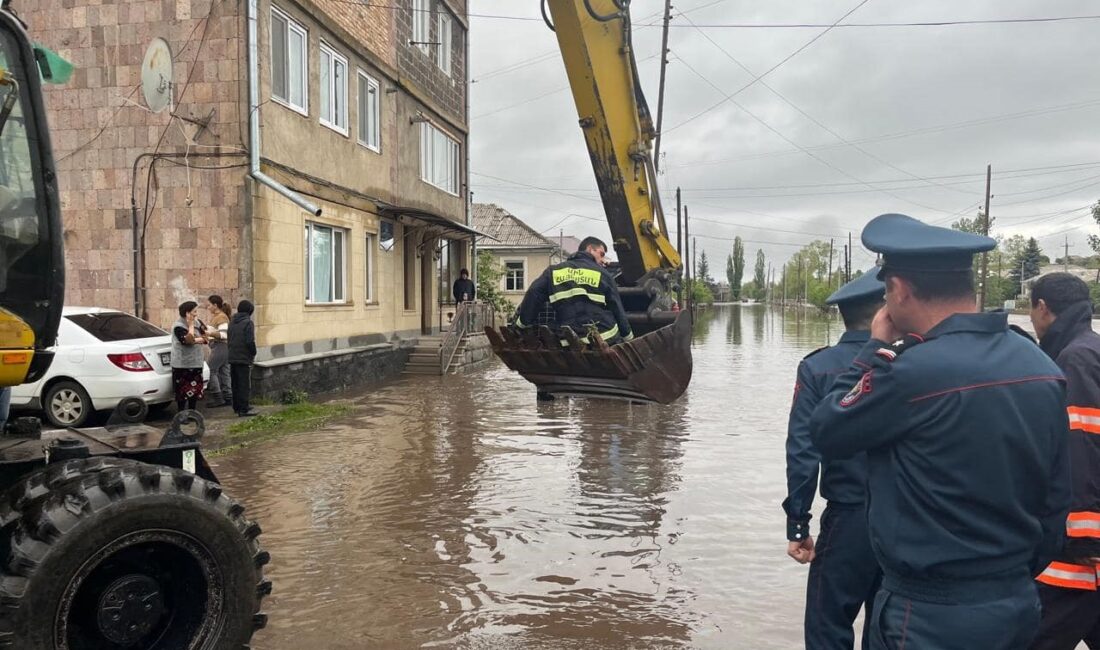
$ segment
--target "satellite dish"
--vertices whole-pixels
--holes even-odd
[[[142,66],[141,78],[143,95],[147,106],[153,113],[158,113],[170,106],[172,102],[173,74],[172,54],[168,43],[165,39],[159,37],[152,40],[147,49]]]

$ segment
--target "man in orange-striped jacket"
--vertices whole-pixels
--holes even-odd
[[[1043,350],[1056,362],[1067,378],[1068,415],[1071,430],[1070,453],[1072,468],[1073,502],[1067,519],[1066,542],[1062,554],[1037,577],[1043,610],[1040,631],[1032,647],[1036,650],[1074,650],[1082,640],[1093,650],[1100,650],[1100,474],[1100,335],[1092,330],[1093,305],[1086,282],[1068,273],[1051,273],[1036,280],[1031,293],[1031,318]]]

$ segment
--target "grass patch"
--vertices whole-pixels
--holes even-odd
[[[259,443],[276,439],[289,434],[315,430],[322,427],[333,418],[347,413],[350,409],[346,405],[332,404],[298,403],[272,413],[255,416],[230,425],[223,439],[223,444],[209,453],[210,456],[221,456]]]

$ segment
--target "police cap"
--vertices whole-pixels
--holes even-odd
[[[841,287],[826,299],[826,304],[840,304],[850,302],[868,300],[873,298],[882,299],[885,291],[885,286],[874,271],[870,271],[852,280]]]
[[[870,250],[882,254],[883,258],[879,278],[887,271],[952,272],[969,271],[972,267],[974,253],[992,250],[996,245],[996,241],[989,237],[926,224],[911,217],[900,214],[883,214],[871,220],[864,228],[861,238],[864,245]]]

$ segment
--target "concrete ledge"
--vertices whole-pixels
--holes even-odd
[[[253,395],[269,399],[278,399],[284,391],[294,390],[314,394],[342,390],[355,386],[377,383],[395,377],[401,373],[407,363],[412,350],[411,341],[396,343],[382,343],[365,346],[296,355],[256,362],[252,370]]]

